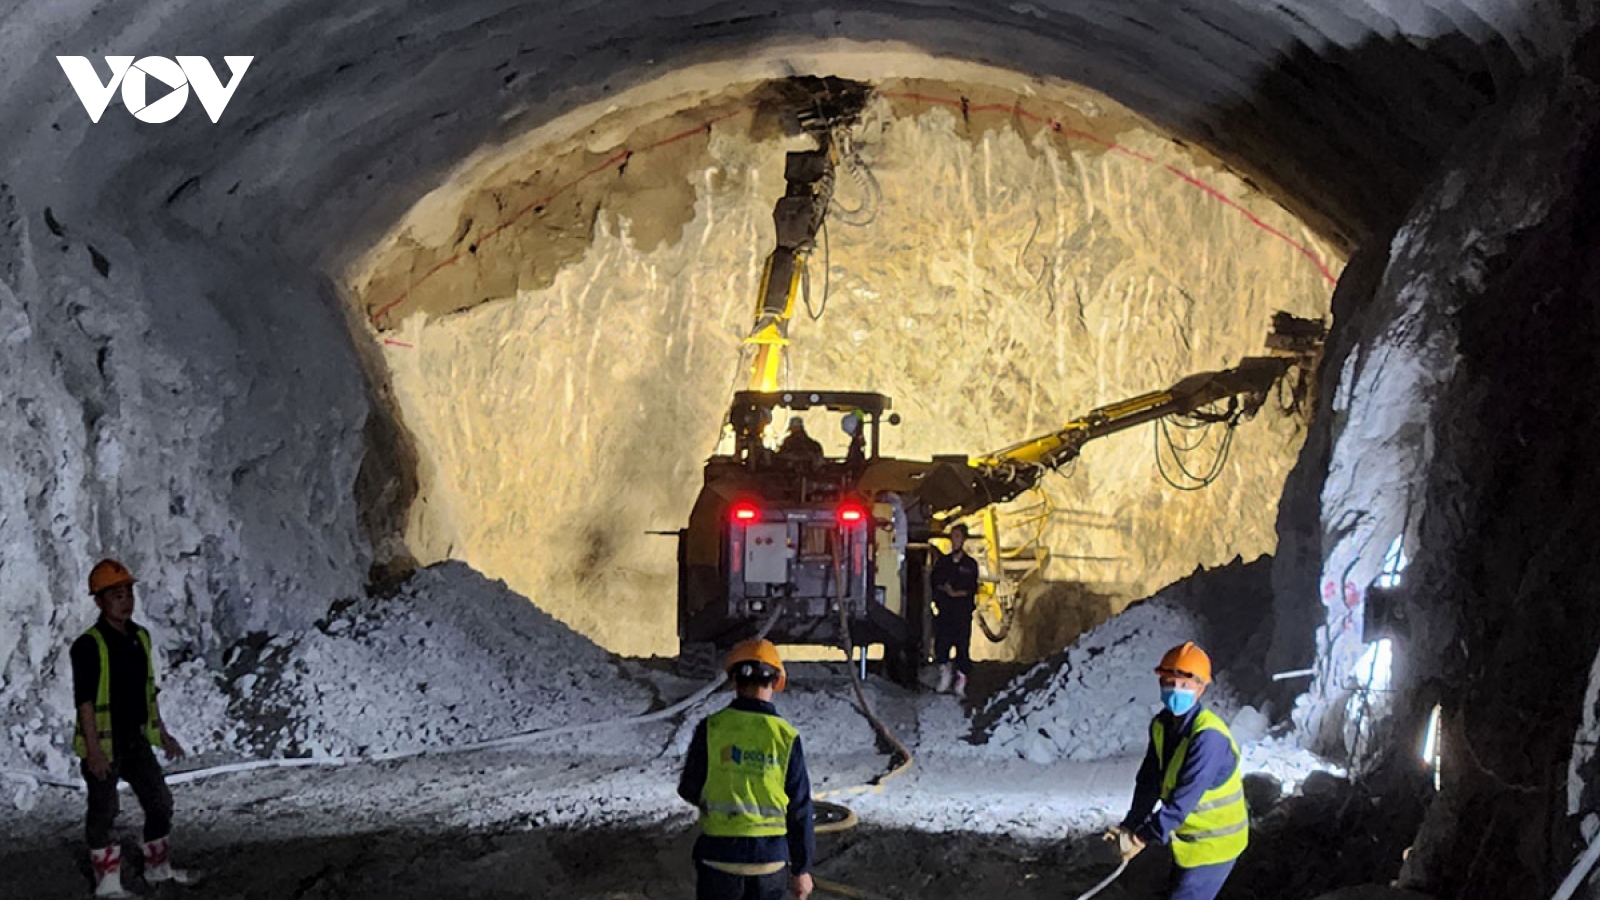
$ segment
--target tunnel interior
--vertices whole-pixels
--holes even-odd
[[[686,70],[636,92],[657,99],[636,108],[625,95],[545,128],[570,132],[479,160],[420,202],[354,270],[349,293],[383,359],[398,419],[416,448],[420,481],[402,543],[422,564],[456,557],[509,584],[611,650],[632,655],[674,654],[674,544],[659,533],[680,526],[695,498],[701,461],[714,449],[733,389],[742,386],[740,341],[749,327],[787,150],[812,143],[792,125],[794,101],[775,93],[772,81],[740,82],[750,62]],[[869,85],[875,98],[853,135],[864,173],[839,189],[841,208],[868,209],[855,227],[839,214],[827,225],[781,387],[880,391],[893,397],[903,422],[883,432],[883,453],[914,458],[993,449],[1051,430],[1090,409],[1268,352],[1263,341],[1275,310],[1323,318],[1339,253],[1213,160],[1186,148],[1101,95],[971,66],[967,83],[903,76]],[[1274,405],[1224,449],[1221,434],[1186,435],[1182,461],[1194,473],[1225,467],[1216,491],[1163,490],[1145,430],[1111,436],[1014,507],[1054,506],[1038,540],[1053,550],[1047,580],[1082,588],[1120,607],[1194,570],[1272,551],[1277,494],[1299,447],[1305,419]],[[949,64],[843,52],[827,58],[828,71],[865,76],[877,70],[955,74]],[[842,457],[846,438],[831,421],[815,430]],[[1034,632],[1057,630],[1042,602]]]
[[[1264,886],[1310,836],[1335,850],[1297,895],[1389,881],[1432,897],[1551,894],[1600,828],[1594,809],[1597,617],[1588,601],[1594,306],[1600,295],[1599,15],[1586,3],[1211,3],[691,5],[646,14],[622,4],[261,5],[245,13],[220,3],[22,4],[4,15],[1,116],[14,140],[0,175],[0,441],[0,616],[0,765],[14,801],[0,822],[30,847],[74,813],[70,641],[95,619],[81,586],[94,559],[115,555],[138,572],[141,619],[157,637],[167,708],[184,710],[199,760],[372,758],[658,707],[685,689],[645,659],[675,653],[669,531],[686,515],[734,385],[786,152],[804,145],[775,110],[771,86],[799,75],[853,78],[875,91],[854,138],[878,196],[870,223],[833,225],[791,351],[790,380],[891,393],[904,417],[887,448],[908,458],[994,449],[1101,404],[1257,353],[1273,311],[1326,318],[1331,329],[1303,411],[1267,409],[1238,428],[1216,485],[1191,493],[1162,484],[1148,429],[1104,440],[1044,487],[1054,512],[1048,580],[1017,639],[978,655],[1041,662],[979,704],[875,694],[933,761],[904,809],[864,803],[883,829],[980,830],[1016,838],[1095,829],[1096,780],[1053,794],[1049,765],[1088,763],[1064,736],[1008,744],[996,735],[1076,722],[1062,707],[1078,697],[1088,728],[1141,730],[1150,697],[1100,698],[1093,673],[1221,608],[1216,642],[1256,678],[1231,684],[1235,725],[1260,718],[1260,741],[1317,753],[1345,774],[1302,781],[1241,884]],[[257,54],[218,122],[192,107],[168,122],[141,121],[116,102],[95,122],[53,56],[125,53]],[[586,812],[654,791],[616,765],[470,811],[467,788],[417,816],[491,840],[512,828],[636,825]],[[825,690],[800,690],[791,708],[840,746],[841,767],[873,770],[871,740],[845,736]],[[373,810],[344,798],[320,821],[272,820],[283,840],[371,828]],[[1034,807],[1017,813],[961,773],[999,758]],[[221,823],[249,791],[205,788],[196,818]],[[691,721],[648,733],[656,764],[685,750]],[[552,774],[566,749],[477,765]],[[39,890],[63,890],[77,875],[60,865],[41,868]],[[846,205],[875,195],[860,181],[842,188]],[[1359,848],[1349,829],[1384,832]]]

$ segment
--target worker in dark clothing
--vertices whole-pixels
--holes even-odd
[[[112,829],[119,810],[117,787],[118,780],[127,780],[145,813],[143,853],[145,881],[188,883],[190,874],[170,866],[168,841],[173,811],[172,797],[152,748],[161,746],[170,758],[181,759],[185,751],[167,729],[159,709],[149,633],[133,620],[135,579],[123,564],[107,558],[92,568],[88,586],[102,613],[97,621],[70,649],[77,716],[74,745],[87,786],[86,836],[96,880],[96,897],[130,897],[121,885],[121,846],[112,839]]]
[[[797,415],[790,419],[787,434],[776,452],[780,458],[806,463],[820,462],[825,455],[821,444],[807,433],[803,419]]]
[[[699,808],[702,833],[692,849],[697,873],[697,900],[781,900],[787,886],[797,900],[806,900],[813,888],[810,871],[815,855],[814,816],[809,779],[799,732],[779,715],[770,700],[786,683],[786,675],[775,645],[756,638],[736,645],[725,664],[737,694],[729,706],[699,723],[692,738],[678,786],[679,796]]]
[[[1131,860],[1149,843],[1170,843],[1175,864],[1166,900],[1214,900],[1248,843],[1248,813],[1243,794],[1239,751],[1224,720],[1198,703],[1212,679],[1210,658],[1195,643],[1187,642],[1167,652],[1157,669],[1164,709],[1152,723],[1150,744],[1137,778],[1133,799],[1126,818],[1104,836],[1116,844],[1124,860]]]
[[[845,460],[847,468],[859,471],[864,468],[866,464],[865,431],[862,414],[856,411],[851,411],[842,418],[841,426],[843,431],[849,436],[849,440]]]
[[[938,691],[954,693],[958,697],[963,697],[971,670],[970,646],[975,600],[979,585],[979,571],[977,561],[963,551],[968,532],[965,525],[957,524],[950,531],[951,552],[934,561],[930,574],[930,587],[936,608],[935,627],[935,661],[940,667]],[[952,649],[955,655],[953,666],[949,659]]]

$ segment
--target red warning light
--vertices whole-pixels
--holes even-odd
[[[759,508],[753,503],[746,501],[742,501],[732,505],[730,513],[733,522],[740,524],[747,524],[755,522],[759,516]]]
[[[837,508],[837,518],[841,526],[846,527],[858,526],[866,520],[866,510],[859,503],[847,502]]]

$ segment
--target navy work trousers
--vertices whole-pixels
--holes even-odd
[[[787,868],[772,874],[757,876],[745,876],[728,873],[696,863],[697,879],[696,900],[783,900],[789,884],[789,873]]]
[[[1237,859],[1225,863],[1187,868],[1174,865],[1169,883],[1168,900],[1214,900],[1236,864]]]

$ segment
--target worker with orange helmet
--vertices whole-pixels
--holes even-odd
[[[96,563],[89,576],[89,590],[101,612],[97,622],[72,644],[70,652],[77,712],[74,746],[88,790],[86,834],[96,881],[96,897],[130,897],[121,884],[121,845],[111,837],[118,810],[117,781],[127,780],[144,812],[144,877],[147,883],[191,881],[189,873],[171,867],[168,842],[174,805],[162,769],[151,748],[160,746],[170,758],[181,759],[185,751],[167,729],[158,704],[150,636],[143,627],[133,621],[135,579],[125,565],[111,558]]]
[[[1131,807],[1120,825],[1107,832],[1106,839],[1116,843],[1124,860],[1132,860],[1148,843],[1169,843],[1176,863],[1168,889],[1167,900],[1214,900],[1248,842],[1248,812],[1244,799],[1238,748],[1225,722],[1199,702],[1213,680],[1210,657],[1195,643],[1187,642],[1167,651],[1157,668],[1163,709],[1152,722],[1149,746],[1138,775]]]
[[[798,731],[778,714],[771,698],[786,686],[786,670],[775,646],[764,639],[751,639],[734,646],[724,665],[737,694],[728,706],[697,724],[678,785],[678,794],[700,810],[701,834],[693,849],[697,875],[697,900],[781,900],[787,887],[798,900],[806,900],[813,888],[810,870],[815,855],[814,816],[810,782]]]

